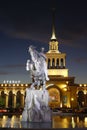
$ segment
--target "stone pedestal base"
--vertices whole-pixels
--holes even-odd
[[[46,89],[45,91],[41,90],[32,90],[27,88],[26,90],[26,94],[25,105],[24,110],[22,114],[22,121],[33,122],[51,122],[51,111],[48,105],[49,97],[48,91]]]

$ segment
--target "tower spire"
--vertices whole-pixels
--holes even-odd
[[[50,52],[55,53],[60,53],[58,49],[58,42],[56,37],[55,28],[55,8],[52,9],[52,15],[53,13],[52,18],[52,34],[49,44],[49,54]]]
[[[56,39],[55,26],[55,8],[52,8],[52,33],[51,40],[58,40]]]

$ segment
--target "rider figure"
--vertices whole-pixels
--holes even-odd
[[[41,85],[40,82],[42,82],[43,86],[44,87],[45,87],[46,81],[47,80],[48,81],[49,80],[47,70],[46,57],[44,53],[43,54],[44,49],[42,47],[42,52],[40,53],[37,52],[33,46],[30,46],[29,48],[29,52],[31,56],[32,62],[32,64],[34,67],[28,69],[31,69],[33,73],[34,81],[31,86],[32,89],[35,85],[39,86],[38,85],[40,86]],[[26,64],[31,63],[30,61]],[[31,67],[30,65],[26,68]],[[36,70],[32,69],[35,67]]]

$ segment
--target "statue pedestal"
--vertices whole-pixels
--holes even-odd
[[[27,87],[26,92],[25,105],[24,110],[22,114],[22,121],[31,122],[51,122],[51,111],[48,105],[49,97],[48,91],[46,90],[42,91],[44,90],[32,90],[28,88]]]

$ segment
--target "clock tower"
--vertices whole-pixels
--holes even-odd
[[[68,76],[68,69],[66,67],[66,54],[65,53],[61,53],[59,50],[59,45],[58,41],[56,37],[55,26],[55,21],[54,20],[55,16],[54,18],[55,13],[53,10],[53,17],[52,22],[53,20],[52,25],[52,34],[49,44],[49,50],[46,54],[47,58],[48,72],[48,74],[49,76],[54,75],[61,76],[65,77]]]

